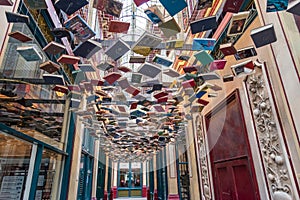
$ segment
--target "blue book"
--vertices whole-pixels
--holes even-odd
[[[65,83],[62,75],[48,74],[43,74],[43,78],[46,84],[61,85],[65,85]]]
[[[95,72],[96,71],[91,64],[79,64],[78,67],[79,67],[81,71],[86,72]]]
[[[174,62],[166,57],[160,56],[161,55],[157,55],[153,58],[153,62],[154,62],[161,65],[168,67],[172,65],[173,63]]]
[[[193,39],[192,50],[206,50],[213,51],[214,47],[216,43],[216,40],[212,38],[195,38]]]
[[[9,23],[25,23],[29,24],[29,17],[26,15],[24,15],[17,13],[6,11],[5,12],[8,24]]]
[[[200,32],[207,31],[212,29],[216,29],[218,25],[217,26],[216,16],[210,16],[208,17],[202,18],[198,20],[191,22],[190,25],[191,30],[192,34],[198,33]]]
[[[200,98],[206,94],[208,92],[206,91],[200,90],[200,91],[196,93],[196,98]]]
[[[193,55],[197,58],[196,59],[200,61],[203,66],[208,64],[214,61],[214,60],[211,55],[210,55],[204,50],[200,50],[202,51],[198,52],[195,54]]]
[[[89,3],[88,1],[84,0],[59,0],[55,3],[55,7],[56,7],[64,11],[67,15],[71,15],[72,14]]]
[[[78,45],[73,51],[74,55],[89,59],[90,58],[97,52],[102,48],[101,44],[97,42],[92,40],[88,40]]]
[[[154,24],[158,24],[156,23],[162,22],[163,16],[161,12],[157,6],[155,5],[152,6],[144,10],[144,12],[153,23]]]
[[[159,0],[161,3],[172,17],[182,10],[187,7],[187,4],[185,0]]]
[[[31,46],[21,46],[16,49],[19,54],[27,61],[37,61],[42,60],[42,57],[35,47]]]
[[[274,12],[286,10],[288,6],[288,0],[267,0],[267,12]]]

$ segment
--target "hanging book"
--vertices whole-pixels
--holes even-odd
[[[95,36],[95,33],[83,18],[78,14],[68,19],[64,24],[64,26],[74,34],[79,40],[83,42]]]
[[[141,83],[141,82],[143,75],[139,73],[132,73],[131,80],[132,83]]]
[[[81,71],[86,72],[95,72],[96,71],[92,65],[90,64],[78,64],[78,68],[79,67]]]
[[[288,7],[287,12],[300,16],[300,1],[294,1],[288,4],[290,5]]]
[[[212,38],[195,38],[193,39],[192,50],[198,50],[196,51],[202,50],[206,50],[213,51],[214,47],[216,43],[216,39]]]
[[[266,11],[269,12],[276,12],[286,10],[288,6],[289,0],[267,0],[267,7]]]
[[[161,45],[162,40],[161,38],[155,35],[145,32],[137,41],[132,47],[132,49],[135,53],[140,54],[145,56],[149,55],[153,48],[157,47],[160,43]]]
[[[96,53],[101,50],[102,46],[100,43],[92,40],[88,40],[84,42],[83,42],[76,47],[73,51],[73,52],[75,56],[80,56],[80,57],[89,59]]]
[[[187,80],[181,83],[182,87],[185,89],[186,88],[190,88],[196,86],[196,81],[195,83],[194,79],[189,79],[191,80]]]
[[[171,49],[182,48],[184,45],[184,41],[182,40],[172,40],[168,41],[164,44],[166,45],[166,49]]]
[[[111,85],[116,81],[122,76],[121,74],[116,72],[111,72],[113,73],[110,73],[103,77],[104,81],[105,80]]]
[[[211,55],[210,55],[204,50],[201,51],[196,53],[193,55],[197,58],[196,59],[200,61],[202,65],[206,65],[209,64],[214,61],[214,60]]]
[[[195,34],[201,32],[210,30],[218,28],[217,27],[217,25],[216,16],[211,16],[203,18],[202,18],[198,20],[191,22],[190,25],[191,30],[192,34]]]
[[[170,17],[166,19],[165,18],[161,24],[160,22],[158,26],[163,33],[166,38],[173,37],[171,36],[176,36],[177,33],[180,33],[181,29],[177,22],[176,22],[175,18],[171,17]]]
[[[131,86],[130,85],[130,84],[127,78],[128,77],[123,77],[121,78],[117,81],[119,86],[124,90],[125,89]]]
[[[244,11],[246,12],[241,12],[234,14],[233,15],[231,19],[227,34],[229,36],[233,36],[242,34],[244,30],[247,19],[249,15],[249,11]]]
[[[197,102],[202,105],[204,106],[208,105],[209,102],[203,99],[199,98]]]
[[[19,54],[27,61],[37,61],[42,60],[42,56],[41,55],[37,50],[35,47],[31,46],[20,46],[22,47],[17,47],[17,49],[16,49]]]
[[[125,91],[133,96],[134,96],[138,95],[141,91],[137,88],[132,86],[129,86],[129,87],[125,89]]]
[[[57,60],[57,62],[63,63],[66,64],[75,64],[79,62],[80,60],[80,58],[78,57],[64,54],[60,56]]]
[[[109,30],[108,30],[109,32],[120,33],[127,33],[130,26],[130,23],[128,22],[119,21],[115,20],[111,20],[109,24]]]
[[[146,57],[142,56],[130,56],[129,64],[130,63],[144,63],[146,61]]]
[[[236,53],[237,53],[237,51],[232,43],[225,43],[227,44],[222,44],[219,46],[219,50],[223,53],[224,56],[232,55]]]
[[[109,56],[111,58],[116,61],[126,54],[126,53],[131,50],[130,49],[129,45],[127,43],[120,39],[119,39],[105,51],[105,54]]]
[[[269,24],[264,26],[251,30],[251,37],[257,49],[258,48],[264,46],[268,44],[270,44],[277,41],[277,39],[273,25],[274,24]]]
[[[182,10],[187,7],[187,4],[185,0],[171,0],[173,1],[167,0],[159,0],[164,7],[172,17]]]
[[[219,74],[215,72],[209,72],[207,73],[199,74],[198,77],[205,81],[212,80],[220,79],[221,78]]]
[[[252,46],[248,47],[242,49],[239,49],[236,54],[234,54],[235,59],[238,60],[239,60],[255,56],[257,55],[257,53],[254,47]]]
[[[100,79],[91,79],[91,81],[90,81],[93,86],[103,86],[104,82],[104,80]]]
[[[173,61],[166,57],[159,55],[155,55],[155,56],[152,61],[160,65],[162,65],[168,67],[172,65],[173,63]]]
[[[44,52],[54,55],[58,54],[62,52],[66,49],[64,45],[61,44],[54,41],[52,41],[46,45],[43,49]]]
[[[223,78],[223,82],[230,82],[234,80],[234,76],[231,74],[227,74],[229,75],[224,75]]]
[[[161,71],[161,68],[157,66],[146,62],[146,63],[141,65],[138,69],[137,72],[146,76],[153,78],[157,76]]]
[[[184,55],[180,55],[178,58],[178,60],[187,61],[190,59],[190,56]]]
[[[93,8],[95,8],[102,11],[104,10],[106,3],[106,1],[102,0],[94,0],[93,3]]]
[[[210,65],[210,71],[219,70],[223,70],[225,66],[227,61],[224,59],[220,60],[214,60]]]
[[[120,2],[115,0],[107,0],[106,3],[104,10],[106,13],[116,17],[119,18],[122,10],[123,5],[124,4]]]
[[[134,0],[134,2],[136,5],[138,7],[143,4],[148,2],[149,1],[151,0]]]
[[[156,24],[162,22],[163,18],[163,16],[159,8],[157,7],[159,6],[153,5],[150,7],[145,9],[144,12],[152,22],[154,24]]]
[[[51,32],[53,35],[55,37],[60,39],[64,37],[67,37],[69,41],[73,40],[74,36],[69,30],[64,27],[58,27],[60,28],[55,28],[51,30]]]
[[[210,8],[212,6],[213,2],[213,0],[198,0],[196,7],[197,10],[205,9],[206,8]]]
[[[13,38],[21,42],[25,42],[32,41],[32,38],[21,32],[17,31],[13,32],[12,32],[8,34],[8,36]]]
[[[71,15],[72,14],[89,3],[88,1],[84,0],[58,0],[57,2],[56,0],[55,7],[57,7],[59,9],[63,10],[67,15]]]
[[[60,68],[61,67],[57,64],[51,61],[47,61],[41,64],[40,65],[40,69],[44,70],[45,71],[46,71],[51,74],[59,70]]]
[[[133,71],[131,69],[125,66],[121,66],[117,68],[119,69],[117,70],[123,71],[121,72],[127,73]]]
[[[47,9],[48,7],[45,1],[46,0],[24,0],[24,1],[30,10],[31,9]]]
[[[194,66],[186,66],[182,68],[185,73],[197,72],[199,70]]]
[[[12,0],[0,0],[0,5],[7,6],[12,6],[13,4]]]
[[[24,23],[29,24],[29,16],[17,13],[6,11],[5,12],[8,24],[9,23]]]
[[[111,63],[104,61],[106,62],[103,62],[96,66],[96,68],[97,68],[104,71],[108,70],[115,67],[114,66],[112,63]]]
[[[254,69],[254,65],[252,61],[253,60],[249,60],[244,62],[231,66],[231,69],[233,73],[235,76],[246,75],[252,73]]]
[[[224,4],[223,13],[230,12],[235,13],[239,12],[242,5],[244,1],[242,0],[226,0],[226,3]]]
[[[64,78],[63,80],[63,75],[47,74],[43,74],[43,78],[46,84],[62,85],[65,85]]]

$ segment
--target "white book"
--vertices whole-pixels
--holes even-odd
[[[147,63],[141,65],[138,69],[137,72],[149,77],[154,78],[161,72],[161,68],[160,67],[150,63],[145,62]]]
[[[105,51],[105,54],[109,56],[111,58],[116,61],[126,54],[130,49],[129,45],[121,39],[119,39]]]
[[[171,68],[167,68],[169,69],[165,69],[164,68],[163,73],[171,77],[179,77],[180,75],[177,71]]]

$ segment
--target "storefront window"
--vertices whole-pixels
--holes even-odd
[[[18,200],[23,199],[24,193],[26,187],[30,187],[30,185],[26,185],[26,181],[28,174],[31,154],[32,146],[31,144],[24,141],[8,135],[0,131],[0,186],[1,184],[0,191],[0,199],[14,200]]]

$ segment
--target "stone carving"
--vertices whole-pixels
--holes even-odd
[[[202,120],[201,119],[198,115],[196,118],[196,123],[198,142],[199,144],[200,156],[199,156],[201,168],[201,178],[203,189],[202,193],[203,195],[202,199],[209,200],[211,199],[211,190],[210,185],[208,168],[207,157],[208,154],[206,148],[204,136]]]
[[[246,83],[250,98],[250,102],[252,109],[254,117],[255,126],[259,142],[261,154],[263,158],[265,171],[267,175],[268,183],[271,192],[274,200],[292,200],[291,182],[288,173],[283,153],[282,152],[282,147],[279,139],[278,132],[273,113],[267,89],[265,87],[265,83],[262,75],[250,75],[247,80]]]

